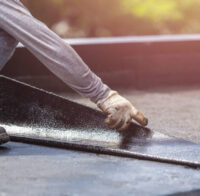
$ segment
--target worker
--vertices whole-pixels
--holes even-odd
[[[110,129],[123,130],[127,128],[133,119],[134,119],[142,125],[147,125],[147,119],[125,98],[119,95],[118,92],[111,89],[105,84],[102,81],[98,76],[94,74],[75,51],[63,40],[59,36],[53,32],[44,24],[32,16],[28,10],[20,0],[0,0],[0,71],[3,67],[12,56],[18,43],[21,42],[36,58],[65,83],[81,95],[88,98],[98,106],[107,116],[105,122]],[[0,137],[3,137],[1,144],[6,141],[5,137],[6,133],[2,127],[0,130]]]

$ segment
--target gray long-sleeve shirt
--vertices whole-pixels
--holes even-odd
[[[33,17],[30,13],[19,0],[0,0],[0,69],[3,67],[12,55],[18,42],[20,42],[37,58],[52,72],[56,75],[68,85],[83,96],[89,98],[96,103],[100,100],[106,97],[110,90],[108,86],[103,83],[99,77],[94,74],[73,49],[58,36],[53,32],[44,24]]]

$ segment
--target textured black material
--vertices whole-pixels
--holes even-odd
[[[183,160],[173,159],[156,156],[145,154],[130,151],[121,149],[115,149],[101,146],[89,145],[85,144],[68,142],[49,139],[30,138],[26,136],[22,137],[23,136],[16,136],[12,135],[11,138],[12,141],[25,143],[41,145],[68,149],[81,151],[93,153],[109,155],[121,157],[132,158],[141,160],[156,161],[154,162],[166,163],[185,166],[197,169],[200,169],[200,163],[198,162],[187,161]]]
[[[18,82],[2,76],[0,78],[1,87],[0,85],[0,123],[8,128],[8,133],[10,134],[13,141],[17,141],[54,146],[90,152],[133,158],[169,163],[182,165],[197,168],[200,166],[200,158],[199,151],[200,145],[189,142],[164,135],[133,123],[132,124],[129,129],[121,133],[109,129],[105,126],[104,121],[105,116],[100,112],[73,102],[67,100],[50,93],[32,87]]]

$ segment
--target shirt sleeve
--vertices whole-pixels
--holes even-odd
[[[80,94],[85,97],[89,98],[96,103],[107,96],[110,90],[108,86],[104,84],[100,78],[90,70],[73,48],[69,46],[66,42],[53,32],[44,24],[32,16],[28,10],[24,6],[20,1],[16,0],[0,0],[0,27],[14,38],[20,42],[40,61],[52,72],[57,76],[65,83]]]

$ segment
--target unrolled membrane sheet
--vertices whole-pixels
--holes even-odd
[[[12,140],[17,141],[61,147],[72,149],[105,154],[150,160],[196,167],[200,167],[200,152],[199,154],[200,145],[177,138],[167,136],[158,132],[153,131],[148,128],[145,128],[133,123],[131,125],[126,131],[120,132],[108,129],[104,123],[105,116],[101,112],[73,102],[53,94],[22,83],[0,75],[0,126],[5,127]]]

